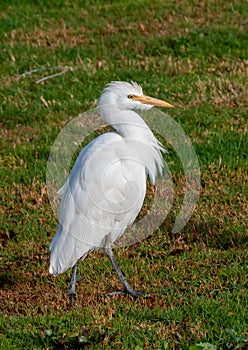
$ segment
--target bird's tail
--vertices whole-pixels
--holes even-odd
[[[64,229],[62,225],[59,225],[58,229],[50,245],[50,249],[51,253],[50,258],[50,264],[49,273],[56,275],[60,274],[64,272],[68,269],[74,266],[79,259],[85,257],[89,251],[84,244],[71,235]]]

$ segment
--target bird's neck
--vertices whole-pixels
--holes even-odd
[[[126,145],[131,147],[128,152],[128,154],[135,157],[134,159],[139,159],[140,162],[145,165],[147,173],[149,176],[151,183],[154,184],[156,175],[162,174],[163,164],[162,152],[166,151],[161,144],[156,138],[146,123],[138,114],[131,110],[121,110],[110,105],[99,106],[100,113],[103,119],[114,128],[121,137],[127,141]]]
[[[103,119],[109,124],[116,130],[118,134],[124,138],[132,138],[139,139],[139,138],[143,139],[149,136],[153,135],[151,131],[147,125],[141,117],[137,113],[132,110],[122,110],[112,105],[106,105],[104,106],[99,106],[100,113]]]

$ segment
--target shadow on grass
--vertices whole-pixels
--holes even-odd
[[[15,286],[24,281],[24,278],[21,278],[20,274],[16,273],[16,272],[9,269],[10,270],[6,270],[2,269],[4,270],[0,273],[0,289],[5,290],[11,290],[15,289]]]
[[[212,219],[207,223],[202,222],[197,224],[197,225],[193,222],[189,224],[188,230],[189,234],[186,234],[186,239],[195,242],[203,243],[209,247],[217,249],[226,250],[236,248],[242,249],[248,242],[248,238],[244,231],[239,231],[238,227],[231,231],[225,227],[219,224],[218,220]]]
[[[196,243],[203,244],[210,248],[223,250],[234,249],[234,248],[241,249],[248,244],[248,237],[245,231],[244,226],[238,226],[234,227],[232,231],[228,225],[221,225],[218,219],[210,218],[208,222],[205,222],[197,220],[192,220],[188,222],[185,229],[178,233],[172,233],[171,229],[172,225],[171,222],[166,222],[162,224],[161,228],[165,233],[168,238],[173,241],[175,240],[182,239],[185,243],[190,244]]]

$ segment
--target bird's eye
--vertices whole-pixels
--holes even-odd
[[[129,99],[133,99],[135,96],[136,95],[130,94],[127,96]]]

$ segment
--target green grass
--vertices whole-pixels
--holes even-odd
[[[247,15],[247,1],[156,1],[25,1],[1,1],[0,10],[1,41],[0,45],[1,99],[1,189],[3,202],[1,240],[2,245],[1,264],[1,349],[192,349],[196,343],[210,343],[220,349],[245,349],[248,341],[247,250],[248,243],[247,228],[247,93],[248,54]],[[166,160],[171,167],[178,197],[167,219],[155,233],[139,244],[126,248],[116,250],[117,258],[131,285],[138,289],[162,291],[167,292],[138,300],[122,296],[108,297],[107,293],[121,287],[104,253],[94,252],[80,266],[81,279],[78,284],[78,299],[71,305],[66,294],[70,277],[69,272],[55,278],[49,275],[49,243],[56,229],[57,224],[46,194],[46,166],[51,146],[60,131],[68,121],[96,105],[96,100],[104,87],[111,80],[134,80],[141,84],[146,94],[165,99],[177,107],[169,113],[183,128],[192,141],[200,162],[202,186],[199,203],[190,221],[181,233],[172,235],[171,230],[178,210],[183,189],[183,179],[177,157],[169,145]],[[69,68],[65,75],[37,84],[35,80],[51,73],[45,72],[21,78],[21,74],[32,69],[56,65]]]

